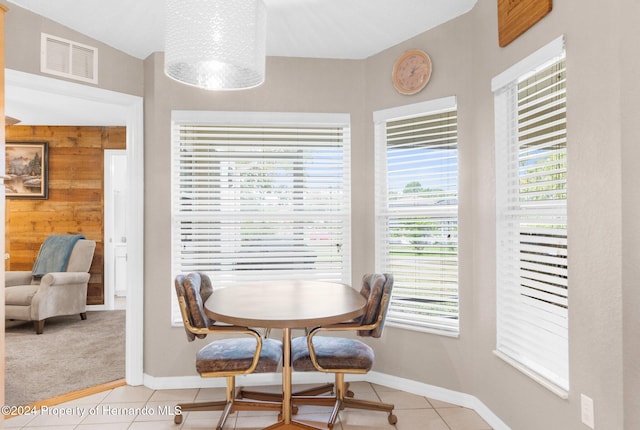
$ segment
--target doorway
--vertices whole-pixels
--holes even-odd
[[[127,239],[126,298],[126,382],[130,385],[143,385],[143,261],[144,202],[143,171],[144,164],[143,153],[143,98],[139,97],[37,75],[5,69],[5,103],[7,115],[10,111],[15,116],[21,118],[23,124],[44,125],[126,125],[127,188],[128,192],[126,208]]]

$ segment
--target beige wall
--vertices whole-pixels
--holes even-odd
[[[399,339],[394,337],[400,330],[389,330],[382,346],[376,348],[376,370],[474,394],[514,430],[583,429],[580,419],[580,393],[594,398],[597,429],[638,429],[639,366],[638,272],[639,232],[635,222],[640,212],[638,162],[638,95],[637,24],[638,2],[626,1],[611,3],[568,1],[556,1],[551,14],[506,48],[497,47],[497,18],[495,2],[480,0],[470,13],[367,60],[368,111],[449,95],[458,96],[461,173],[460,194],[460,265],[461,337],[452,341],[435,336],[406,333]],[[568,400],[562,400],[494,356],[495,340],[495,238],[493,124],[493,98],[490,87],[491,78],[560,35],[565,33],[567,49],[569,168],[570,372],[571,388]],[[422,93],[409,99],[393,93],[388,82],[388,70],[394,58],[403,50],[420,46],[430,53],[435,66],[431,83]],[[397,367],[397,352],[411,344]]]
[[[496,1],[480,0],[470,13],[363,61],[268,58],[266,84],[254,90],[214,94],[182,86],[167,79],[162,72],[162,54],[153,54],[143,62],[106,48],[100,71],[102,87],[145,97],[145,292],[144,372],[153,377],[194,375],[193,355],[199,344],[186,344],[183,331],[169,326],[171,288],[170,269],[170,109],[263,111],[350,112],[352,121],[353,203],[353,281],[373,268],[373,150],[372,111],[452,95],[458,97],[460,164],[460,262],[461,336],[455,339],[391,328],[386,329],[384,338],[376,342],[376,371],[475,395],[513,430],[580,429],[580,393],[586,394],[595,400],[596,429],[640,429],[639,311],[640,244],[640,187],[638,114],[640,98],[637,19],[640,9],[638,0],[611,2],[556,0],[552,13],[506,48],[498,48]],[[561,34],[566,34],[568,79],[570,302],[570,343],[571,389],[568,400],[560,399],[493,355],[495,340],[495,237],[493,124],[493,102],[490,79]],[[65,29],[13,7],[16,20],[7,19],[8,67],[38,74],[39,43],[33,34],[45,31],[65,37]],[[435,65],[431,82],[423,92],[413,97],[397,95],[389,81],[393,60],[407,48],[427,49]]]
[[[145,61],[145,193],[145,307],[145,326],[154,328],[145,332],[145,373],[156,377],[195,374],[192,355],[198,345],[186,345],[183,330],[169,327],[169,313],[172,288],[170,253],[170,151],[170,121],[172,109],[295,112],[345,112],[351,114],[354,173],[352,183],[355,190],[368,190],[368,184],[363,171],[370,168],[371,160],[363,160],[358,155],[369,150],[371,145],[364,137],[363,105],[365,92],[364,63],[359,61],[340,61],[285,58],[268,58],[266,69],[266,83],[253,90],[225,92],[209,92],[184,86],[169,79],[163,74],[163,55],[159,53],[151,56]],[[358,237],[368,237],[372,234],[355,222],[353,231],[355,239],[353,262],[353,272],[359,279],[368,260],[362,257],[363,251],[369,244],[369,240],[361,241]],[[365,217],[359,204],[354,204],[354,219]]]
[[[139,96],[143,96],[143,61],[114,49],[109,46],[83,35],[52,21],[34,14],[11,3],[0,1],[10,9],[6,14],[5,36],[6,46],[5,63],[7,68],[34,74],[40,74],[40,56],[41,32],[98,48],[98,87],[123,93]],[[71,82],[79,83],[73,80]]]
[[[637,79],[640,74],[640,57],[638,53],[639,30],[637,24],[633,23],[640,15],[640,2],[625,2],[626,8],[618,10],[619,16],[613,16],[612,23],[622,22],[628,24],[621,27],[620,56],[616,62],[621,76],[621,129],[622,219],[622,269],[623,363],[624,429],[640,429],[640,344],[640,293],[639,289],[640,271],[640,203],[640,171],[638,164],[640,157],[640,129],[639,125],[640,105],[640,86]]]
[[[459,340],[446,340],[436,336],[404,333],[400,340],[393,337],[398,331],[389,330],[383,346],[376,348],[376,370],[474,394],[514,430],[583,429],[580,419],[580,393],[594,398],[597,429],[638,429],[639,364],[638,273],[639,232],[636,222],[639,210],[638,139],[638,95],[637,24],[638,2],[626,1],[611,3],[568,1],[555,1],[553,12],[507,48],[498,48],[496,3],[480,0],[470,13],[368,60],[368,111],[448,95],[458,96],[461,173],[460,194],[460,251],[461,335]],[[560,35],[566,34],[568,83],[570,324],[570,398],[563,401],[493,355],[495,340],[495,238],[493,124],[493,98],[490,87],[491,78]],[[389,65],[400,52],[413,47],[422,47],[430,53],[435,66],[431,83],[420,95],[409,99],[394,94],[387,81]],[[395,366],[396,352],[405,344],[410,346],[409,353],[402,356],[402,366]]]

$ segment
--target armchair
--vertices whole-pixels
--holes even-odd
[[[36,334],[43,334],[45,318],[56,316],[79,314],[82,320],[86,320],[86,309],[87,287],[90,276],[89,272],[93,258],[96,244],[94,240],[86,240],[83,236],[55,235],[47,238],[41,247],[33,271],[10,271],[5,273],[5,319],[16,320],[33,321]],[[46,271],[50,267],[53,271]]]

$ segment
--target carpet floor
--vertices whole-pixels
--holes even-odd
[[[77,315],[50,318],[46,320],[43,335],[36,335],[31,322],[15,321],[6,320],[5,339],[6,362],[5,367],[5,405],[25,405],[124,378],[125,374],[125,310],[87,312],[87,320],[83,320]]]

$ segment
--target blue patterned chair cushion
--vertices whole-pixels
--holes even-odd
[[[377,319],[379,312],[380,304],[383,292],[383,288],[385,283],[385,277],[381,274],[368,274],[363,277],[360,293],[367,301],[365,309],[360,321],[362,325],[366,325],[373,324]],[[358,334],[362,336],[367,336],[366,331],[360,331],[364,334]]]
[[[363,283],[367,283],[371,284],[371,294],[368,301],[365,315],[368,319],[368,315],[371,310],[370,308],[375,308],[375,313],[372,318],[366,320],[363,317],[362,324],[370,324],[374,323],[379,315],[382,315],[382,319],[380,325],[376,328],[372,330],[358,330],[358,336],[380,338],[383,332],[387,312],[390,304],[390,300],[384,303],[384,308],[381,308],[382,304],[382,298],[385,294],[391,297],[394,282],[394,278],[392,274],[387,274],[381,275],[377,275],[370,275],[373,282],[364,282],[368,277],[363,278]],[[363,289],[365,288],[363,284]]]
[[[197,328],[207,328],[210,324],[209,320],[204,311],[204,301],[201,294],[201,290],[203,275],[197,273],[189,273],[184,279],[183,287],[184,286],[187,307],[192,320],[192,324]]]
[[[240,371],[248,369],[252,363],[256,346],[256,340],[253,338],[242,338],[224,339],[215,341],[202,348],[196,355],[196,370],[200,373],[231,371]],[[282,342],[274,339],[263,339],[263,344],[258,364],[254,372],[259,373],[275,372],[282,359]]]
[[[186,303],[185,290],[183,285],[185,276],[181,274],[176,276],[174,283],[175,289],[178,297],[184,297]],[[184,328],[189,342],[195,341],[196,335],[188,330],[185,324]],[[199,339],[204,337],[207,335],[199,335]],[[191,318],[187,315],[187,316],[191,323]],[[187,312],[188,314],[188,309]]]
[[[205,313],[203,304],[213,291],[211,281],[207,275],[195,272],[184,275],[177,275],[175,281],[175,287],[178,297],[183,297],[185,301],[189,321],[193,327],[200,328],[205,328],[214,323],[209,320]],[[205,338],[207,334],[193,334],[185,326],[185,330],[189,341],[193,341],[196,338]]]
[[[319,365],[326,369],[360,369],[368,371],[372,368],[375,356],[372,348],[359,340],[339,337],[333,337],[313,336],[313,343],[316,353],[316,358]],[[295,371],[314,371],[317,369],[313,365],[309,353],[306,337],[299,337],[292,340],[291,349],[292,365]]]

